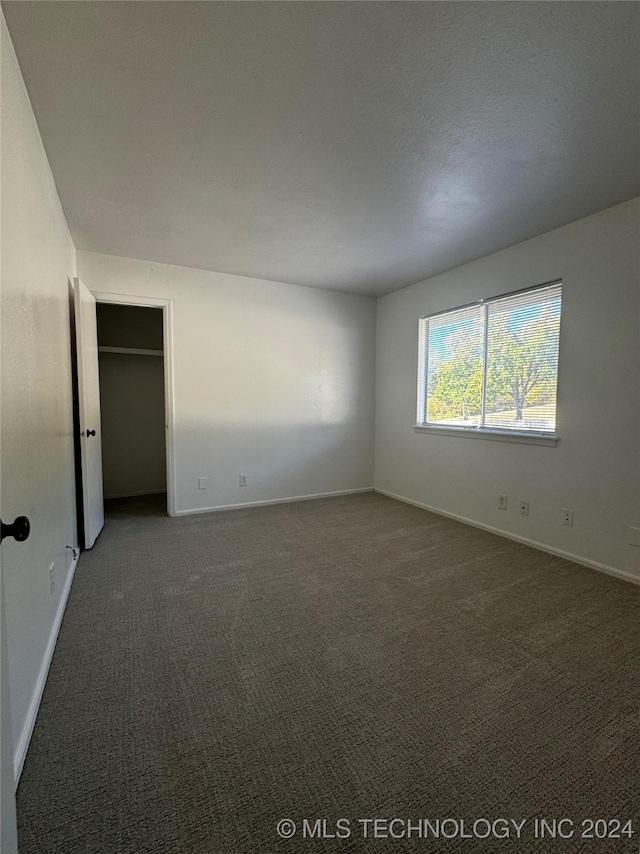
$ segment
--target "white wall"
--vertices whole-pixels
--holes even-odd
[[[91,291],[155,297],[173,300],[174,372],[176,436],[176,509],[178,513],[239,504],[370,488],[373,481],[375,299],[78,251],[79,275]],[[198,490],[198,477],[208,477],[208,490]],[[239,487],[238,475],[247,474],[249,486]]]
[[[640,578],[640,549],[629,544],[629,526],[640,524],[640,380],[639,272],[640,200],[634,200],[379,299],[378,306],[376,453],[376,488],[609,568]],[[463,437],[440,436],[415,431],[418,317],[427,314],[559,278],[563,281],[557,425],[560,440],[556,447],[541,447]],[[574,527],[562,525],[562,507],[575,510]],[[530,500],[530,516],[519,516],[515,505],[518,499]],[[497,509],[497,493],[507,493],[510,502],[507,512]]]
[[[24,756],[62,609],[65,586],[70,577],[73,553],[66,546],[76,546],[74,467],[69,304],[69,279],[75,273],[75,254],[16,58],[2,17],[2,150],[1,154],[2,322],[1,398],[2,402],[2,518],[11,522],[16,515],[29,515],[32,527],[30,539],[21,544],[6,539],[2,547],[2,569],[5,579],[10,685],[14,744],[19,760]],[[55,592],[50,594],[49,565],[55,566]]]
[[[101,352],[99,356],[102,454],[104,497],[108,498],[147,494],[166,491],[165,417],[163,358],[155,356]]]
[[[163,344],[163,313],[161,309],[98,303],[97,310],[99,347],[133,348],[154,351],[161,355],[99,352],[102,459],[104,494],[106,498],[147,494],[167,491],[164,365],[162,356]]]

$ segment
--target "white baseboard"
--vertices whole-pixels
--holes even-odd
[[[176,511],[175,516],[191,515],[214,512],[263,506],[297,502],[338,496],[352,494],[369,493],[374,491],[374,487],[366,487],[332,492],[304,495],[242,503],[183,510]]]
[[[35,724],[57,639],[77,566],[79,559],[79,552],[72,560],[51,631],[26,718],[14,756],[14,776],[16,789],[20,778]]]
[[[167,489],[161,489],[159,490],[146,490],[124,493],[120,493],[112,495],[103,495],[104,500],[108,500],[142,496],[147,495],[167,494]]]
[[[431,512],[472,526],[511,540],[524,544],[545,552],[632,583],[640,585],[640,578],[624,571],[588,559],[565,551],[476,521],[465,517],[442,510],[374,486],[374,491],[386,496]]]

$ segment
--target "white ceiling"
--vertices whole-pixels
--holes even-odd
[[[3,7],[76,247],[104,253],[372,295],[384,294],[640,194],[640,4],[621,2],[350,2],[5,2]]]

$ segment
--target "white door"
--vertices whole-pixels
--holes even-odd
[[[99,378],[97,334],[96,301],[88,289],[76,278],[74,282],[74,296],[78,381],[83,516],[84,542],[85,548],[91,548],[104,524],[104,514],[102,468]]]
[[[18,854],[17,842],[13,737],[11,722],[9,688],[5,597],[1,558],[2,548],[0,548],[0,852],[8,854]]]
[[[10,714],[10,705],[8,675],[7,642],[5,611],[5,601],[0,561],[0,722],[0,851],[4,854],[17,854],[18,849],[17,844],[13,741]]]

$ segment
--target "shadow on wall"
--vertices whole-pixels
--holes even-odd
[[[314,294],[311,305],[307,289],[293,289],[293,306],[274,299],[271,303],[266,294],[253,301],[250,312],[241,301],[218,306],[215,322],[226,331],[218,335],[214,329],[206,335],[197,332],[201,322],[175,311],[176,342],[182,343],[181,329],[188,328],[189,353],[183,353],[176,347],[175,380],[177,393],[177,411],[201,421],[203,410],[210,412],[215,427],[249,423],[275,426],[286,425],[344,424],[363,418],[362,411],[373,411],[372,371],[374,348],[371,327],[344,318],[332,301]],[[355,313],[361,311],[361,302],[354,302]],[[186,379],[186,365],[192,366]],[[235,328],[239,334],[229,334]]]
[[[370,435],[363,436],[358,424],[277,426],[256,424],[237,426],[233,429],[214,423],[177,424],[176,433],[176,471],[180,473],[177,482],[177,513],[196,509],[368,488],[373,485],[373,422]],[[207,477],[207,490],[198,489],[199,477]],[[247,475],[247,486],[239,486],[240,474]]]
[[[101,352],[99,356],[100,372],[103,478],[105,498],[166,490],[166,451],[164,376],[163,359],[155,357],[117,353]]]

